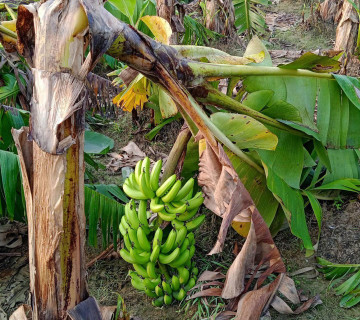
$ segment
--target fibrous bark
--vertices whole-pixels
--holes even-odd
[[[234,21],[235,23],[235,12],[232,0],[226,0],[222,1],[216,0],[206,0],[206,20],[205,24],[207,28],[218,33],[229,36],[233,36],[235,32]]]
[[[31,67],[34,80],[31,107],[30,127],[13,132],[21,165],[29,226],[29,252],[31,304],[33,319],[67,319],[67,311],[88,297],[85,275],[85,258],[84,254],[85,236],[84,193],[84,160],[83,156],[84,140],[84,100],[81,94],[84,88],[87,74],[114,39],[114,33],[108,26],[106,13],[95,19],[90,15],[98,15],[96,10],[102,3],[93,1],[65,0],[50,0],[27,6],[20,6],[18,12],[17,28],[19,52],[24,56]],[[88,20],[83,7],[92,9],[88,17],[93,21],[91,31],[88,27]],[[86,59],[84,53],[91,34],[91,49]]]

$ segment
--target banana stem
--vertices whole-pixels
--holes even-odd
[[[333,75],[328,73],[316,73],[308,70],[300,69],[285,69],[277,67],[254,66],[242,65],[227,65],[207,63],[195,62],[189,62],[188,65],[192,70],[195,77],[212,77],[225,78],[239,76],[287,76],[306,77],[326,79],[334,79]]]
[[[162,264],[159,261],[158,264],[161,272],[165,277],[166,281],[169,281],[171,278],[167,270],[166,266]]]
[[[191,137],[191,133],[189,129],[190,128],[186,128],[182,130],[181,130],[171,150],[165,165],[163,175],[161,179],[161,183],[162,183],[174,173],[177,166],[179,162],[179,160],[183,152],[186,148],[187,144]]]
[[[17,40],[17,34],[14,32],[8,29],[2,25],[0,23],[0,33],[1,33],[10,37],[14,39],[15,40]]]

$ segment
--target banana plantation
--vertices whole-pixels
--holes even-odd
[[[360,0],[297,1],[293,0],[106,0],[8,0],[0,4],[0,320],[111,320],[167,320],[350,319],[360,319]]]

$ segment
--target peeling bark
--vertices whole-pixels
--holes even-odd
[[[12,131],[18,151],[21,166],[29,226],[29,255],[31,306],[34,319],[55,320],[67,318],[67,311],[88,297],[85,274],[85,239],[84,190],[84,102],[81,94],[84,88],[87,74],[114,40],[118,30],[108,27],[106,14],[99,16],[98,8],[102,6],[102,2],[85,0],[81,3],[77,0],[50,0],[31,5],[19,7],[17,24],[18,42],[18,49],[31,66],[34,79],[31,109],[30,127]],[[90,34],[91,38],[91,51],[85,60],[84,53]],[[91,11],[87,17],[83,7]],[[88,19],[92,22],[89,30]]]

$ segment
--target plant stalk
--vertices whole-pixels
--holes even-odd
[[[174,173],[180,158],[183,152],[186,148],[187,144],[191,137],[191,133],[189,129],[190,128],[183,128],[185,129],[181,130],[171,150],[165,165],[163,175],[161,179],[161,183],[162,183]]]
[[[327,73],[316,73],[308,70],[300,69],[285,69],[277,67],[254,66],[242,65],[227,65],[207,63],[195,62],[189,62],[188,65],[192,70],[195,77],[212,77],[225,78],[239,76],[287,76],[306,77],[326,79],[330,80],[335,78],[331,74]]]

